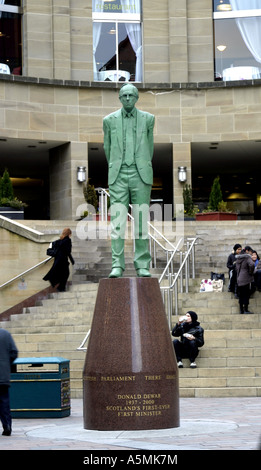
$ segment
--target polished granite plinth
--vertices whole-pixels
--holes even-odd
[[[109,430],[133,430],[170,428],[179,426],[179,400],[178,369],[159,286],[158,279],[154,278],[110,278],[100,280],[83,374],[83,403],[84,429]]]

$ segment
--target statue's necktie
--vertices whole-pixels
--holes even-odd
[[[125,158],[125,162],[129,167],[134,161],[134,147],[133,128],[133,120],[130,114],[125,118],[126,124],[126,139]]]

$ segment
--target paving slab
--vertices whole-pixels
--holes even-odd
[[[253,397],[249,398],[180,398],[180,426],[176,428],[154,430],[132,431],[99,431],[84,429],[83,424],[83,404],[81,399],[72,399],[70,416],[63,418],[45,418],[13,419],[13,431],[10,437],[0,435],[0,450],[78,450],[95,452],[102,451],[164,451],[168,452],[190,450],[218,451],[227,450],[240,450],[247,451],[260,450],[261,426],[261,397]]]

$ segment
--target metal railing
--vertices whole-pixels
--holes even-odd
[[[44,260],[29,268],[21,273],[10,279],[1,285],[0,284],[0,289],[5,287],[13,282],[18,279],[21,278],[30,272],[37,268],[46,263],[53,258],[51,257],[49,257]]]
[[[89,335],[90,335],[91,330],[90,328],[86,335],[80,346],[76,349],[79,350],[81,350],[86,351],[87,349],[88,348],[84,346],[88,339],[89,339]]]
[[[166,265],[159,279],[159,283],[169,326],[171,330],[171,320],[174,312],[173,305],[175,305],[175,314],[178,315],[178,287],[182,293],[183,291],[185,282],[185,291],[188,292],[189,286],[189,281],[190,277],[195,278],[195,247],[197,238],[187,238],[185,242],[186,248],[185,252],[181,252],[182,242],[184,243],[184,238],[181,236],[176,245],[172,244],[155,226],[148,222],[149,228],[154,231],[166,243],[168,247],[164,246],[156,237],[149,232],[150,242],[150,253],[152,258],[152,262],[155,268],[156,267],[157,261],[157,248],[160,248],[166,255]],[[110,196],[108,191],[102,188],[96,188],[99,194],[99,202],[101,221],[108,221],[108,199]],[[87,333],[81,344],[77,349],[86,351],[88,349],[85,345],[90,337],[91,328]],[[179,258],[176,262],[179,267],[176,273],[175,271],[175,256]],[[133,217],[130,212],[128,216],[133,224]],[[162,285],[167,278],[168,285]],[[129,207],[132,208],[131,204]]]
[[[168,278],[169,284],[165,286],[164,285],[160,286],[161,290],[166,313],[168,321],[169,327],[171,330],[171,322],[173,314],[178,315],[178,292],[182,293],[185,286],[185,292],[188,293],[189,289],[189,278],[195,279],[195,248],[198,237],[194,238],[188,238],[186,243],[187,247],[186,251],[184,253],[180,252],[180,265],[177,271],[175,273],[172,265],[174,256],[170,258],[169,263],[170,267],[166,266],[164,273],[168,270],[167,276]],[[164,272],[160,279],[160,283],[163,280]]]
[[[149,244],[153,268],[157,266],[157,250],[162,250],[166,258],[166,265],[159,279],[159,282],[169,326],[171,329],[171,321],[173,313],[178,314],[178,291],[182,293],[185,287],[186,294],[188,291],[190,277],[195,278],[195,246],[198,238],[188,238],[185,240],[181,236],[175,245],[168,240],[154,225],[148,222],[149,230]],[[108,221],[108,204],[109,192],[103,188],[96,188],[99,194],[99,201],[100,217],[102,221]],[[52,257],[47,258],[17,275],[11,279],[0,285],[0,289],[3,288],[49,261]],[[79,350],[85,350],[84,345],[88,339],[90,334],[90,329],[78,349]],[[131,223],[133,232],[134,219],[130,211],[128,216]],[[183,252],[181,249],[185,243],[187,249]],[[175,264],[179,266],[175,272]],[[163,285],[167,279],[168,285]],[[157,237],[161,238],[161,242]],[[151,231],[155,232],[152,235]],[[133,236],[134,244],[135,240]]]
[[[148,224],[149,246],[151,258],[151,264],[155,269],[157,266],[157,254],[158,250],[162,250],[164,254],[165,258],[164,264],[168,264],[169,259],[172,254],[177,252],[183,241],[183,237],[180,237],[176,245],[170,242],[153,224],[148,221],[147,224]],[[108,190],[100,187],[94,189],[99,193],[99,212],[101,221],[108,221],[108,199],[110,196]],[[134,234],[134,218],[132,214],[132,206],[133,205],[129,204],[129,208],[128,217],[131,223],[131,233]],[[133,236],[133,251],[135,247],[135,239]]]
[[[174,274],[174,257],[177,252],[177,247],[171,254],[164,270],[159,279],[159,284],[163,283],[166,277],[169,283],[167,286],[160,286],[160,288],[167,317],[168,324],[170,331],[172,328],[172,318],[173,314],[178,315],[178,292],[183,292],[185,286],[185,292],[188,293],[189,287],[189,278],[195,279],[195,248],[198,237],[195,238],[187,238],[186,243],[187,250],[184,252],[179,252],[180,265],[177,271]],[[86,344],[89,338],[92,329],[89,329],[81,344],[76,350],[87,351]],[[173,309],[173,305],[176,307]]]

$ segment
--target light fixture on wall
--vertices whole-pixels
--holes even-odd
[[[181,166],[179,167],[178,168],[178,178],[179,182],[183,183],[186,182],[187,178],[187,167]]]
[[[218,45],[217,48],[221,53],[224,52],[227,46],[225,45]]]
[[[218,45],[217,48],[220,53],[220,63],[221,70],[220,74],[221,72],[221,78],[223,75],[223,53],[226,49],[227,47],[228,46],[220,44],[222,45]]]
[[[77,168],[77,181],[81,183],[85,181],[86,179],[86,167],[82,166],[78,167]]]
[[[225,11],[231,11],[232,9],[231,5],[229,3],[225,2],[222,0],[220,0],[218,7],[217,5],[217,10],[220,11],[224,12]]]

